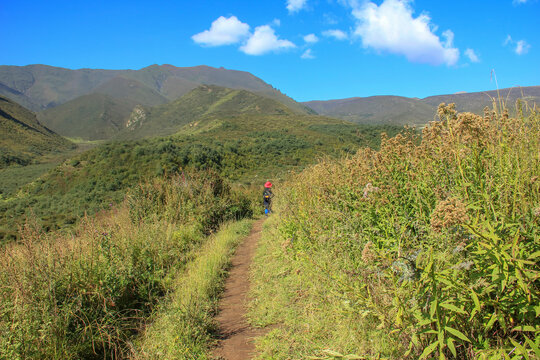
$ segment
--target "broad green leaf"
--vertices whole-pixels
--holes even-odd
[[[536,356],[540,359],[540,350],[539,346],[526,336],[524,336],[525,339],[527,343],[531,348],[534,352]]]
[[[536,328],[532,326],[518,326],[514,328],[513,327],[512,331],[520,331],[531,332],[535,332],[536,330]]]
[[[485,328],[485,331],[489,331],[490,330],[497,319],[497,317],[495,313],[492,315]]]
[[[468,314],[462,309],[461,309],[450,303],[448,303],[444,302],[446,303],[441,303],[440,306],[445,308],[451,311],[456,312],[462,314]]]
[[[424,319],[426,320],[421,321],[416,325],[419,327],[424,327],[424,326],[432,323],[435,321],[428,319]]]
[[[447,326],[445,326],[445,330],[447,331],[451,334],[461,339],[462,340],[469,342],[471,342],[468,337],[458,330]]]
[[[438,304],[438,300],[436,299],[432,301],[430,305],[430,317],[433,318],[435,313],[437,309]]]
[[[425,348],[421,355],[420,354],[419,360],[425,359],[437,348],[438,344],[438,342],[435,342]]]
[[[452,338],[448,338],[447,341],[447,345],[454,357],[457,357],[457,353],[454,344],[454,340]]]
[[[475,305],[475,309],[476,307],[479,311],[481,308],[480,303],[478,297],[476,293],[473,289],[470,289],[471,296]]]

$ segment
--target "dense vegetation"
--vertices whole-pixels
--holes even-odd
[[[517,118],[510,118],[507,112],[486,111],[484,116],[456,112],[452,105],[438,107],[439,120],[424,129],[421,138],[408,132],[383,140],[380,151],[365,149],[340,161],[326,160],[298,175],[276,198],[280,203],[280,215],[269,224],[258,255],[251,318],[254,325],[281,324],[258,342],[263,358],[281,359],[304,358],[406,359],[447,358],[470,359],[540,359],[540,270],[538,264],[540,253],[540,113],[535,109],[529,113],[518,105]]]
[[[21,243],[5,245],[0,257],[0,359],[89,359],[124,358],[133,350],[132,342],[149,315],[163,295],[174,289],[174,278],[198,254],[197,250],[207,241],[207,234],[216,230],[222,222],[252,216],[251,202],[244,194],[234,191],[218,176],[211,172],[192,172],[168,178],[159,178],[132,188],[122,205],[90,218],[85,218],[71,235],[42,232],[39,225],[29,222],[23,227]],[[226,256],[235,240],[228,239],[220,256]],[[245,224],[236,229],[236,238],[247,231]],[[216,280],[212,280],[214,284],[206,290],[209,296],[216,291]],[[223,259],[219,268],[212,268],[219,278],[224,264]],[[208,316],[197,312],[190,312],[190,316]],[[200,292],[201,305],[206,300]]]
[[[209,119],[200,123],[193,134],[128,142],[116,142],[97,147],[65,162],[32,183],[15,192],[5,193],[0,203],[0,239],[7,240],[17,238],[17,224],[24,222],[24,218],[31,215],[37,217],[45,229],[54,230],[73,224],[85,213],[91,214],[122,201],[128,188],[142,180],[165,174],[171,175],[190,168],[201,169],[212,168],[231,180],[245,183],[265,181],[269,178],[281,177],[291,170],[300,169],[324,154],[331,153],[354,152],[360,145],[377,146],[379,132],[386,131],[392,135],[399,131],[398,127],[359,126],[317,117],[299,118],[252,117],[248,115],[225,120]],[[258,120],[268,121],[267,127],[258,127]]]

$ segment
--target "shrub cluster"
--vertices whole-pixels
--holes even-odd
[[[540,271],[538,261],[540,254],[540,114],[534,110],[526,113],[519,107],[516,118],[510,118],[506,111],[496,112],[486,108],[484,116],[456,112],[453,105],[441,105],[438,110],[439,121],[430,123],[419,137],[415,132],[407,131],[392,138],[383,138],[380,151],[366,149],[340,161],[324,161],[298,175],[289,189],[282,195],[280,233],[290,261],[299,269],[296,274],[306,286],[294,302],[312,301],[304,313],[305,319],[330,317],[337,328],[340,322],[353,324],[363,332],[339,334],[331,329],[309,338],[311,344],[300,350],[304,356],[313,354],[313,349],[340,346],[337,351],[354,351],[363,355],[381,355],[393,358],[539,358]]]

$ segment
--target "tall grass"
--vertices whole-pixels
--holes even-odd
[[[282,218],[279,222],[279,233],[268,246],[280,255],[277,262],[270,259],[258,270],[259,288],[256,293],[262,300],[253,304],[252,321],[256,323],[283,323],[282,327],[272,332],[260,342],[262,351],[273,358],[332,357],[353,353],[366,358],[393,358],[526,359],[540,357],[539,344],[540,285],[538,260],[540,254],[540,113],[535,109],[525,109],[519,104],[516,118],[510,118],[507,111],[486,110],[484,116],[455,112],[453,105],[441,105],[438,110],[439,120],[424,128],[421,137],[411,131],[383,140],[380,151],[366,149],[340,161],[324,161],[297,176],[286,191],[277,197]],[[274,273],[265,272],[270,263],[275,265]],[[270,305],[276,299],[283,299],[279,306]]]
[[[173,290],[167,303],[156,312],[152,322],[138,342],[130,358],[134,359],[209,359],[209,350],[213,342],[212,337],[216,332],[216,325],[214,317],[216,313],[227,265],[235,248],[248,233],[251,227],[251,221],[245,220],[226,225],[200,249],[199,255],[174,282]]]
[[[167,179],[157,179],[141,185],[131,192],[121,207],[99,214],[94,218],[85,218],[72,236],[45,233],[35,224],[28,222],[21,232],[21,242],[4,247],[0,256],[0,358],[13,359],[112,359],[125,357],[130,351],[130,344],[144,320],[151,312],[156,304],[171,288],[176,272],[185,267],[194,257],[195,252],[206,240],[206,235],[216,230],[221,222],[251,215],[250,203],[244,196],[233,191],[217,176],[210,173],[193,173]]]

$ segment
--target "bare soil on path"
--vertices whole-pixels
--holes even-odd
[[[228,279],[226,280],[224,293],[219,305],[219,313],[216,318],[219,324],[220,336],[217,347],[213,353],[214,359],[237,360],[242,360],[251,359],[255,351],[253,340],[256,337],[264,334],[264,329],[254,329],[250,327],[245,318],[246,312],[246,307],[248,299],[247,295],[250,284],[249,279],[250,267],[262,230],[262,225],[265,219],[262,219],[255,222],[251,231],[242,244],[240,244],[232,260],[232,263]]]

